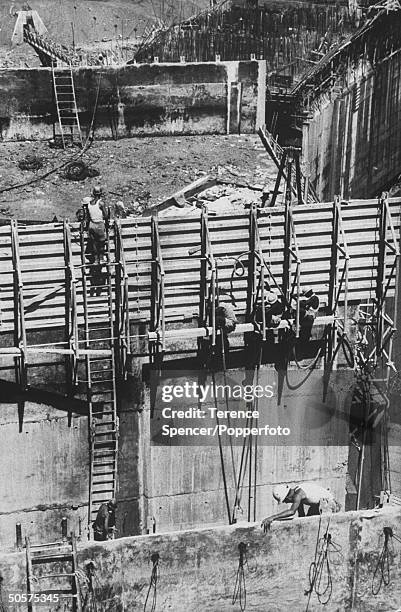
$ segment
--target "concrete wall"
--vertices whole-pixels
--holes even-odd
[[[233,606],[232,600],[239,560],[239,543],[245,543],[248,563],[244,568],[246,592],[246,610],[277,612],[306,609],[309,567],[314,559],[319,517],[293,519],[288,522],[274,523],[270,532],[264,536],[258,524],[190,531],[163,535],[145,536],[82,546],[79,550],[79,566],[83,569],[86,561],[93,560],[96,566],[95,595],[99,612],[115,612],[125,610],[143,610],[152,571],[151,555],[157,553],[159,557],[156,609],[195,612],[200,610],[220,612],[240,609],[239,600]],[[389,552],[390,580],[388,586],[383,586],[376,596],[372,594],[372,580],[384,542],[383,527],[391,527],[398,537],[401,532],[401,515],[399,510],[389,509],[380,511],[350,512],[332,516],[328,532],[339,551],[330,553],[330,565],[332,581],[332,597],[324,608],[329,611],[389,612],[398,610],[401,597],[400,545],[395,541]],[[3,578],[3,599],[9,590],[25,591],[25,556],[23,552],[0,556],[0,571]],[[314,593],[309,606],[310,612],[322,609]],[[321,536],[326,530],[329,518],[322,517]],[[22,608],[10,606],[8,612],[16,612]],[[52,606],[52,612],[62,612],[57,606]],[[153,589],[150,595],[149,606],[153,596]],[[327,579],[324,573],[322,583]]]
[[[353,376],[350,371],[341,371],[333,375],[327,399],[323,402],[323,371],[317,370],[305,380],[305,371],[289,370],[288,375],[289,384],[299,389],[291,389],[285,382],[281,399],[276,392],[273,400],[260,400],[258,407],[260,414],[258,426],[288,426],[291,430],[291,437],[270,440],[260,437],[256,454],[256,507],[254,497],[253,484],[251,488],[251,516],[260,517],[273,510],[272,488],[274,484],[313,481],[331,488],[340,504],[345,507],[346,482],[349,436],[349,414]],[[161,418],[160,403],[156,404],[154,415],[150,420],[150,404],[147,398],[141,425],[141,455],[143,459],[143,517],[155,521],[156,532],[190,528],[207,524],[227,524],[227,511],[224,491],[223,468],[219,452],[218,438],[169,440],[156,434],[167,421]],[[230,507],[232,512],[236,495],[236,488],[243,443],[242,439],[234,440],[232,448],[229,438],[223,434],[222,439],[224,464]],[[279,385],[278,374],[274,368],[262,365],[258,385],[271,384],[276,391]],[[241,496],[239,519],[248,517],[249,477],[249,464],[248,460]],[[191,373],[183,372],[182,377],[166,378],[159,385],[192,381]],[[229,371],[230,380],[244,381],[245,370]],[[172,425],[200,425],[176,420]],[[236,410],[245,407],[243,403],[229,406]],[[241,419],[231,425],[245,426],[245,420]],[[190,401],[185,403],[186,408],[192,405]],[[200,424],[206,426],[210,424],[205,421]],[[197,409],[198,403],[191,406]]]
[[[70,427],[66,408],[35,403],[21,399],[18,403],[0,401],[1,416],[0,423],[1,440],[0,449],[0,478],[2,494],[0,504],[0,547],[7,548],[14,546],[16,522],[21,522],[24,537],[29,535],[34,543],[54,541],[60,537],[62,516],[68,517],[69,529],[85,540],[87,536],[87,519],[89,492],[89,454],[88,421],[86,411],[82,414],[73,413]],[[138,415],[131,400],[128,404],[123,403],[120,419],[118,493],[118,520],[119,536],[141,533],[140,522],[138,463]]]
[[[84,135],[88,134],[97,100],[97,110],[94,122],[97,137],[106,138],[152,135],[253,132],[264,120],[266,65],[263,61],[193,64],[172,64],[128,65],[115,68],[82,68],[74,70],[74,80],[80,120]],[[44,139],[53,137],[53,122],[55,115],[51,70],[43,68],[28,70],[0,70],[0,140]]]
[[[321,199],[325,201],[332,198],[334,194],[341,194],[346,198],[369,198],[377,195],[398,176],[401,166],[401,148],[399,144],[401,137],[401,97],[400,93],[401,73],[401,53],[398,49],[385,61],[379,62],[374,71],[366,59],[346,74],[342,83],[337,82],[330,92],[322,94],[314,103],[310,120],[304,124],[303,136],[305,157],[310,164],[311,178]]]
[[[50,535],[60,532],[60,524],[62,516],[67,516],[73,521],[78,533],[80,522],[85,529],[86,506],[88,502],[88,441],[87,420],[74,416],[71,427],[67,427],[67,416],[65,412],[42,405],[26,402],[24,409],[24,418],[21,432],[18,421],[18,404],[4,403],[0,404],[1,410],[0,478],[2,492],[0,506],[0,546],[10,546],[15,540],[15,523],[21,522],[25,534],[46,541]]]
[[[72,423],[68,426],[69,401],[50,394],[45,405],[28,401],[29,394],[19,400],[5,399],[0,403],[2,439],[0,451],[0,481],[5,484],[0,509],[0,543],[3,548],[11,547],[15,540],[15,524],[21,521],[24,535],[30,535],[35,542],[51,541],[59,536],[61,516],[68,516],[71,529],[84,538],[86,534],[89,468],[89,447],[86,408],[75,401],[72,405]],[[210,524],[227,524],[227,516],[218,439],[196,440],[183,440],[183,445],[176,446],[168,441],[151,441],[155,431],[151,426],[149,387],[141,382],[142,359],[133,363],[130,379],[121,392],[118,483],[118,536],[190,528]],[[323,402],[323,371],[317,370],[295,391],[284,384],[281,400],[277,395],[271,403],[260,405],[260,426],[267,424],[289,426],[292,433],[290,439],[259,444],[256,460],[257,482],[256,505],[252,495],[251,516],[262,516],[273,509],[272,486],[280,482],[316,481],[331,488],[344,508],[348,450],[350,388],[352,384],[352,372],[342,371],[332,377],[327,400]],[[231,450],[228,438],[223,436],[223,452],[231,511],[234,507],[235,484]],[[244,478],[239,519],[248,517],[248,468]],[[263,366],[259,376],[278,386],[277,372],[274,368]],[[236,471],[239,465],[243,441],[237,441],[232,450]],[[305,373],[293,370],[288,374],[291,385],[298,385],[305,377]],[[31,393],[35,393],[35,382],[40,382],[41,372],[39,367],[30,381],[32,386]],[[246,371],[236,370],[228,374],[241,382]],[[48,363],[45,374],[50,380],[54,371]],[[153,420],[157,429],[158,413]]]

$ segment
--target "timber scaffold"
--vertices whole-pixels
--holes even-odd
[[[337,368],[338,348],[346,339],[350,326],[349,313],[361,310],[357,318],[363,338],[353,355],[358,371],[370,375],[387,408],[386,389],[392,361],[391,354],[395,323],[397,274],[399,261],[400,199],[361,200],[303,205],[293,205],[291,180],[288,176],[285,204],[262,209],[256,202],[248,211],[220,214],[197,209],[181,217],[157,216],[116,220],[109,229],[107,255],[101,283],[93,281],[93,271],[86,255],[84,231],[79,224],[69,222],[34,225],[25,225],[14,220],[0,227],[0,265],[1,287],[0,364],[3,380],[14,381],[24,389],[35,388],[40,377],[45,388],[55,387],[57,392],[86,402],[89,419],[91,472],[89,522],[102,501],[116,494],[118,487],[117,479],[119,383],[127,377],[130,359],[147,357],[161,369],[164,360],[176,356],[176,340],[185,340],[195,358],[202,338],[209,343],[213,352],[220,335],[215,310],[219,302],[219,287],[228,287],[235,298],[239,323],[233,333],[238,336],[255,333],[264,343],[269,334],[264,316],[257,322],[255,314],[257,300],[263,301],[266,284],[277,289],[291,318],[291,327],[296,337],[299,333],[299,303],[302,290],[311,288],[319,296],[321,307],[315,324],[324,327],[323,365],[328,370]],[[383,377],[375,376],[379,363],[385,364]],[[368,390],[369,398],[375,401],[374,393]]]

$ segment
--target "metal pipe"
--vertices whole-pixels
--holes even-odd
[[[187,339],[194,338],[211,337],[214,329],[209,325],[209,327],[166,330],[166,339]],[[229,334],[232,336],[243,334],[249,332],[258,332],[253,323],[243,323],[237,325],[235,330]],[[327,325],[334,322],[335,317],[331,316],[324,316],[320,317],[317,317],[315,321],[315,325]],[[287,319],[281,322],[274,330],[286,328],[287,320],[290,324],[294,324],[294,319]],[[151,342],[156,341],[158,336],[156,332],[148,332],[148,340]],[[221,330],[217,330],[216,333],[219,334]]]
[[[22,537],[22,528],[21,523],[17,523],[16,526],[16,546],[19,551],[21,551],[23,546]]]

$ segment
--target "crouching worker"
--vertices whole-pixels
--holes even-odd
[[[229,345],[227,335],[234,331],[238,322],[236,316],[235,311],[236,305],[235,300],[231,293],[227,289],[221,288],[218,293],[218,305],[215,310],[216,318],[216,328],[221,330],[225,353],[228,353]]]
[[[318,515],[324,512],[339,512],[340,506],[336,501],[330,489],[327,489],[315,483],[302,483],[300,484],[291,486],[287,484],[277,485],[273,491],[273,497],[279,503],[290,503],[291,507],[278,513],[265,518],[262,522],[261,526],[266,533],[273,521],[282,520],[293,518],[297,511],[299,517]],[[305,515],[305,506],[309,506],[307,513]]]
[[[106,503],[103,503],[99,508],[96,519],[93,523],[94,539],[96,541],[104,541],[114,538],[115,528],[116,523],[115,514],[117,506],[116,500],[113,498]]]

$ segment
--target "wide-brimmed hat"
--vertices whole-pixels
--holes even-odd
[[[282,503],[287,496],[289,491],[290,491],[290,486],[287,484],[279,484],[274,487],[273,492],[273,496],[278,503]]]
[[[270,290],[265,293],[265,302],[270,305],[271,305],[275,304],[278,300],[278,296],[275,292]]]

